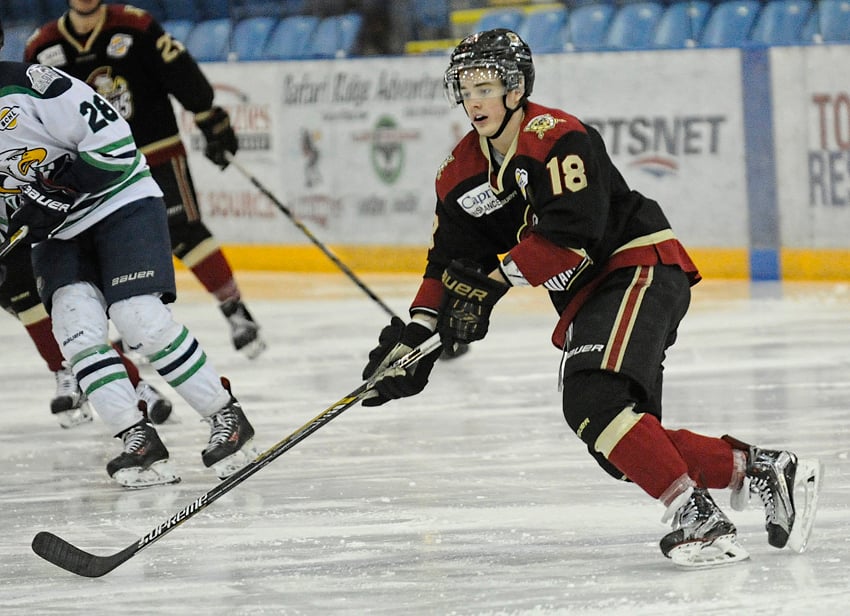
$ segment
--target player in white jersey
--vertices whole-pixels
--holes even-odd
[[[257,455],[250,442],[255,432],[229,388],[229,383],[218,375],[197,340],[185,326],[176,322],[166,305],[176,298],[174,274],[161,192],[134,141],[128,124],[105,100],[84,83],[48,66],[0,61],[0,155],[9,163],[0,168],[6,223],[4,238],[26,227],[41,298],[52,318],[54,336],[94,409],[123,445],[123,452],[108,463],[107,473],[122,486],[137,487],[180,481],[169,463],[167,450],[138,407],[136,395],[116,351],[108,343],[108,323],[110,319],[130,347],[147,357],[152,367],[210,424],[210,442],[202,453],[202,461],[224,479]]]

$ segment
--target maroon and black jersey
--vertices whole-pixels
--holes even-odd
[[[700,278],[697,269],[675,235],[658,203],[631,189],[611,160],[598,131],[561,110],[528,103],[519,135],[499,165],[487,139],[471,131],[459,143],[438,171],[436,182],[437,201],[435,226],[423,281],[410,311],[437,314],[443,295],[441,275],[453,259],[471,259],[489,272],[499,265],[512,284],[545,286],[561,319],[552,339],[561,348],[567,326],[587,295],[611,270],[638,265],[670,264],[680,266],[694,285]]]
[[[39,29],[26,45],[25,60],[54,66],[88,83],[113,105],[129,123],[135,139],[151,166],[155,166],[176,155],[185,155],[185,149],[180,137],[177,123],[169,95],[173,95],[182,106],[190,112],[197,113],[209,110],[213,101],[213,89],[195,61],[180,42],[174,39],[145,11],[128,5],[107,5],[104,18],[90,34],[80,37],[74,32],[67,14]]]

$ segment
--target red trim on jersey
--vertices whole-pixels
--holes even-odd
[[[525,111],[525,115],[520,131],[520,136],[525,132],[538,133],[534,139],[523,139],[523,154],[531,156],[538,160],[543,161],[549,157],[555,142],[568,133],[573,132],[587,133],[586,129],[578,118],[560,109],[548,107],[538,104],[529,102]],[[554,125],[538,132],[533,129],[538,125],[531,122],[545,115],[551,116],[554,121]]]
[[[600,367],[607,370],[618,371],[622,361],[622,357],[628,344],[629,335],[633,328],[641,298],[650,279],[651,267],[644,266],[639,268],[636,278],[630,286],[623,303],[621,312],[618,317],[614,333],[606,353],[607,361]]]
[[[433,278],[424,278],[410,308],[411,313],[419,309],[436,314],[441,305],[444,293],[444,288],[440,280]]]
[[[509,253],[512,259],[528,282],[533,286],[537,286],[558,275],[573,269],[582,263],[583,257],[574,251],[563,247],[558,246],[532,230]]]
[[[612,255],[605,267],[594,279],[587,284],[574,296],[561,315],[552,335],[552,342],[558,348],[562,349],[565,343],[567,330],[575,315],[583,304],[607,275],[618,269],[644,265],[651,266],[659,264],[675,265],[681,268],[689,278],[691,285],[697,284],[701,278],[699,272],[682,245],[677,239],[668,239],[653,245],[635,247]]]
[[[468,132],[452,151],[453,160],[449,159],[438,171],[436,182],[436,191],[440,201],[444,201],[449,191],[456,187],[458,183],[475,175],[488,173],[488,161],[481,151],[480,140],[475,130]],[[463,161],[462,165],[456,161]]]

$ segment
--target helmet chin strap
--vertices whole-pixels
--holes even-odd
[[[502,98],[503,102],[506,112],[502,122],[500,126],[494,135],[488,137],[488,140],[492,141],[499,138],[499,137],[505,129],[513,115],[522,105],[518,106],[516,109],[512,109],[507,106],[507,93]]]

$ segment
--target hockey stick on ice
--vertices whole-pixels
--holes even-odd
[[[292,221],[299,230],[335,264],[343,273],[374,301],[391,317],[398,316],[379,297],[360,280],[352,270],[348,267],[295,216],[293,212],[278,199],[249,172],[246,168],[236,161],[234,156],[228,152],[225,152],[226,160],[241,173],[284,214]]]
[[[255,460],[226,479],[185,507],[159,524],[138,540],[124,549],[112,555],[100,556],[84,551],[52,533],[44,531],[37,533],[32,542],[32,549],[36,554],[55,565],[77,575],[88,577],[100,577],[110,572],[208,506],[323,426],[368,396],[382,372],[330,406],[317,416],[258,456]],[[434,335],[418,347],[412,350],[387,369],[411,366],[425,356],[440,347],[439,335]]]
[[[24,225],[19,229],[15,233],[0,244],[0,259],[1,259],[10,253],[20,242],[26,238],[29,232],[29,226]]]

